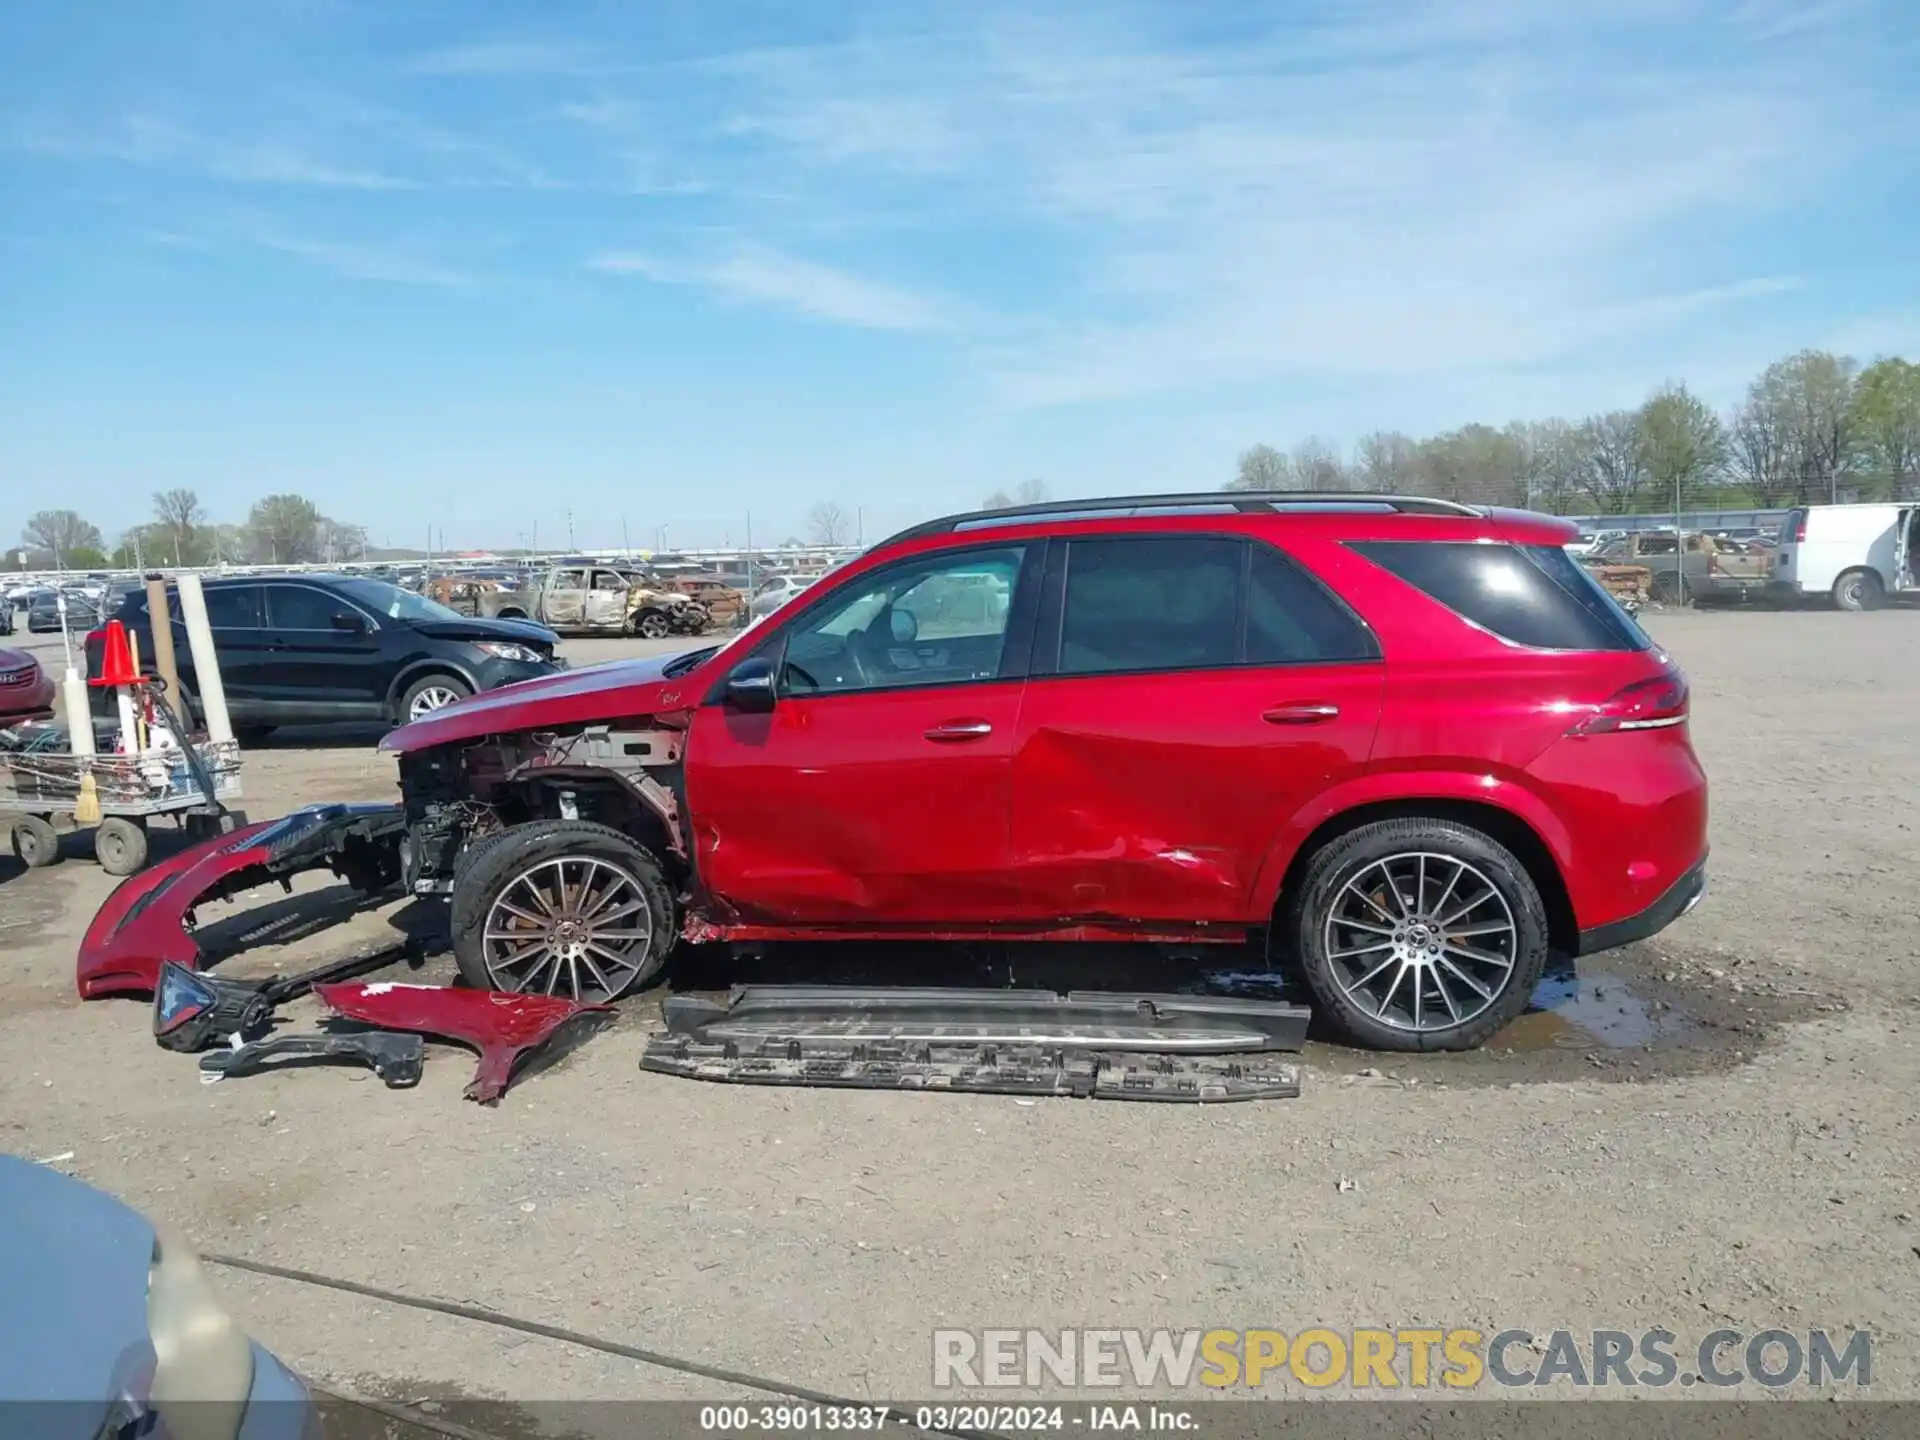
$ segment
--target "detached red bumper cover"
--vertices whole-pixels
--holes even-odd
[[[374,892],[396,881],[399,874],[399,842],[405,827],[404,813],[396,806],[329,805],[300,810],[277,820],[254,823],[197,844],[123,881],[100,908],[83,937],[77,963],[77,988],[82,999],[117,994],[150,994],[157,985],[160,966],[169,960],[197,971],[222,957],[206,954],[194,936],[195,911],[201,905],[323,865],[359,888]]]

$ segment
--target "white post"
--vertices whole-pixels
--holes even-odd
[[[233,736],[201,580],[197,574],[182,573],[177,583],[200,702],[204,713],[209,741],[219,743],[231,741]],[[165,623],[163,618],[156,617],[156,623]]]
[[[63,679],[63,702],[70,739],[70,751],[77,756],[91,756],[97,753],[88,690],[85,678],[69,664]]]

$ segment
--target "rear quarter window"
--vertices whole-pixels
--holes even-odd
[[[1515,643],[1540,650],[1637,651],[1649,649],[1652,641],[1580,564],[1558,546],[1520,546],[1492,543],[1418,542],[1354,542],[1352,550],[1470,622]]]

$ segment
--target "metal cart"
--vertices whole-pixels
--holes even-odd
[[[60,858],[60,833],[85,828],[74,818],[86,775],[91,775],[101,817],[93,827],[96,858],[106,872],[117,877],[133,874],[145,865],[149,852],[147,826],[155,817],[170,816],[185,829],[217,834],[245,820],[227,808],[227,802],[240,796],[240,751],[236,742],[201,742],[188,748],[153,751],[142,755],[106,754],[83,756],[71,753],[64,729],[48,726],[12,737],[14,742],[0,749],[0,827],[10,829],[13,854],[30,868],[51,865]]]

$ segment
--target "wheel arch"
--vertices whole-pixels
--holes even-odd
[[[404,664],[389,687],[385,707],[388,715],[398,723],[403,723],[405,717],[399,714],[400,701],[411,686],[427,676],[437,674],[452,677],[462,682],[472,694],[479,694],[482,688],[471,671],[457,662],[436,657],[423,657]]]
[[[679,817],[679,804],[673,791],[646,775],[636,781],[592,766],[545,766],[513,778],[528,817],[543,819],[562,819],[560,796],[563,791],[574,793],[581,817],[611,827],[651,850],[677,880],[691,875],[691,865]]]
[[[1428,796],[1382,798],[1360,801],[1318,820],[1293,849],[1280,871],[1266,910],[1276,920],[1296,895],[1313,856],[1329,844],[1366,825],[1382,820],[1423,818],[1455,821],[1481,831],[1513,853],[1536,885],[1547,913],[1550,949],[1561,954],[1576,954],[1579,947],[1579,926],[1560,860],[1536,823],[1513,808],[1482,799],[1436,793]]]

